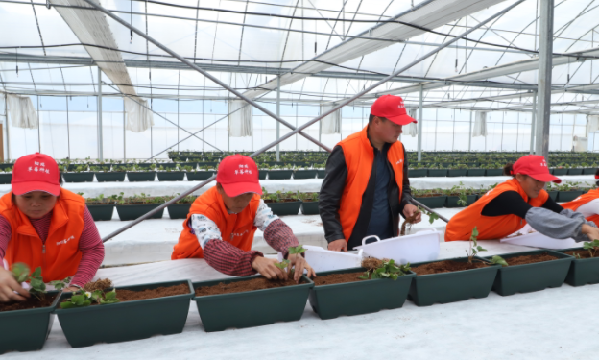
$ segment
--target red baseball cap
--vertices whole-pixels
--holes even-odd
[[[221,184],[226,194],[230,197],[235,197],[247,193],[253,193],[261,195],[262,193],[261,187],[258,180],[259,173],[256,164],[250,156],[235,155],[224,157],[224,159],[219,163],[216,181]]]
[[[13,167],[12,178],[12,192],[16,195],[20,195],[34,191],[43,191],[56,196],[60,196],[60,173],[58,165],[52,157],[42,154],[37,153],[32,155],[23,156],[17,159]]]
[[[417,120],[407,115],[403,100],[401,97],[392,95],[383,95],[374,102],[371,107],[371,114],[375,116],[382,117],[390,120],[397,125],[407,125],[413,122],[417,124]]]
[[[561,183],[560,179],[550,174],[547,164],[543,156],[529,155],[518,158],[513,167],[512,175],[518,174],[526,175],[531,177],[536,180],[545,182],[552,181],[556,183]]]

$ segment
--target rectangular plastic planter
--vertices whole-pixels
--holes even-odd
[[[167,207],[169,214],[170,219],[185,219],[188,215],[191,204],[171,204],[173,205],[168,205]]]
[[[124,181],[126,176],[126,172],[96,172],[95,175],[98,182],[115,181]]]
[[[259,170],[259,180],[266,180],[267,175],[269,171],[267,170]]]
[[[465,176],[472,177],[480,177],[485,176],[486,170],[484,169],[468,169],[467,171],[467,175]]]
[[[90,168],[92,167],[96,167],[102,170],[107,172],[110,171],[111,167],[111,164],[89,164]],[[119,165],[114,165],[117,166]]]
[[[156,176],[156,172],[127,172],[127,178],[131,181],[154,181]]]
[[[268,179],[271,180],[290,180],[293,173],[293,170],[269,170],[268,173]]]
[[[571,168],[569,169],[568,170],[567,175],[582,175],[583,171],[583,169],[581,168]]]
[[[159,172],[161,171],[157,172],[157,177],[159,181],[180,181],[184,180],[185,172],[181,171],[175,172]]]
[[[317,174],[317,170],[296,170],[293,174],[293,179],[295,180],[312,179],[316,179]]]
[[[446,303],[474,298],[479,299],[488,297],[494,280],[500,265],[495,265],[488,267],[447,273],[426,275],[417,276],[413,279],[409,294],[409,299],[414,301],[419,306],[427,306],[436,303]],[[410,264],[413,269],[420,265],[435,262],[446,260],[452,260],[462,262],[467,262],[467,257],[457,257],[459,258],[441,259],[432,261]],[[474,259],[483,260],[479,256]]]
[[[62,174],[63,178],[66,182],[89,182],[93,181],[94,176],[94,172],[86,172],[84,173],[64,173]]]
[[[485,177],[486,176],[502,176],[503,174],[503,169],[486,169]]]
[[[448,196],[438,196],[434,197],[415,197],[415,200],[424,205],[430,208],[439,208],[443,207],[446,201],[447,197]]]
[[[567,174],[568,170],[569,169],[549,169],[551,170],[553,175],[558,176],[562,176]]]
[[[303,283],[297,285],[268,289],[229,294],[195,297],[196,304],[206,332],[221,331],[231,327],[240,328],[272,324],[279,322],[299,321],[303,313],[310,290],[315,285],[309,278],[302,276]],[[247,280],[253,277],[239,277],[214,280],[193,283],[194,290],[200,287],[216,285],[222,282],[228,283]]]
[[[407,297],[412,280],[416,276],[413,272],[408,275],[400,276],[395,280],[383,278],[384,279],[362,280],[353,282],[315,286],[310,291],[309,302],[314,311],[324,320],[336,318],[343,315],[350,316],[371,313],[386,309],[401,308]],[[339,274],[356,273],[356,276],[361,275],[365,272],[365,268],[353,268],[319,273],[319,277],[328,275]]]
[[[408,172],[408,177],[411,178],[419,178],[426,177],[428,173],[428,170],[426,169],[409,169]]]
[[[214,172],[215,171],[198,171],[194,172],[187,172],[186,174],[187,180],[194,181],[202,180],[206,180],[213,176]]]
[[[552,200],[556,202],[557,200],[557,196],[558,198],[559,191],[548,191],[548,194]]]
[[[117,212],[121,221],[127,221],[134,220],[145,214],[149,212],[161,204],[121,204],[116,206]],[[151,219],[161,219],[163,215],[164,209],[161,209],[152,216]]]
[[[467,176],[468,169],[449,169],[447,172],[447,176],[450,177],[463,177]]]
[[[583,175],[594,175],[597,169],[593,168],[587,168],[583,169]]]
[[[17,310],[0,312],[0,323],[3,329],[0,338],[0,354],[12,351],[27,351],[38,350],[42,348],[50,332],[55,316],[53,313],[55,307],[59,300],[58,291],[47,292],[46,296],[51,295],[57,295],[51,306],[40,308]]]
[[[478,196],[479,195],[467,195],[466,205],[464,205],[458,204],[459,198],[459,196],[448,196],[445,205],[445,207],[451,208],[456,207],[462,207],[467,206],[472,204],[477,200]]]
[[[114,204],[86,204],[87,207],[94,221],[108,221],[112,219],[113,210],[114,208]]]
[[[62,330],[71,347],[77,348],[91,346],[97,343],[112,343],[137,340],[151,337],[155,335],[167,335],[181,333],[186,321],[193,292],[190,280],[173,281],[117,287],[117,298],[119,290],[129,290],[138,291],[182,284],[188,284],[190,288],[189,294],[185,294],[154,299],[142,300],[136,300],[104,305],[94,305],[82,308],[64,309],[57,308],[55,312],[58,316]],[[68,293],[61,296],[61,301],[72,295]]]
[[[288,215],[298,215],[301,202],[297,201],[298,202],[276,203],[267,203],[267,204],[272,210],[274,214],[279,216]]]
[[[428,177],[446,177],[447,175],[447,169],[428,169]]]
[[[301,213],[305,215],[318,215],[319,213],[319,202],[317,201],[315,202],[302,202],[300,206]]]
[[[563,284],[571,263],[574,257],[560,252],[545,250],[539,250],[537,251],[500,254],[509,264],[511,257],[522,255],[532,255],[547,252],[560,258],[558,259],[536,263],[501,267],[493,284],[492,290],[502,296],[506,296],[513,295],[517,293],[524,293],[542,290],[548,287],[559,287]]]
[[[572,201],[583,194],[583,190],[574,190],[572,191],[560,191],[558,196],[557,197],[557,202],[563,203]]]
[[[12,180],[12,173],[9,173],[5,174],[0,174],[0,184],[10,184]]]
[[[572,286],[582,286],[588,284],[594,284],[599,283],[599,257],[587,258],[583,258],[579,259],[575,257],[572,261],[566,277],[565,282]],[[578,251],[582,253],[588,252],[582,248],[571,248],[569,249],[560,250],[560,252]]]

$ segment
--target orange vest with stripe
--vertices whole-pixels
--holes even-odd
[[[188,224],[193,214],[203,214],[217,225],[221,233],[222,239],[230,243],[234,246],[246,252],[251,251],[255,229],[254,220],[260,201],[260,196],[255,193],[249,204],[239,214],[229,214],[225,205],[222,196],[218,193],[216,185],[196,199],[190,208],[189,214],[183,223],[183,229],[181,232],[178,244],[174,248],[171,258],[173,260],[187,258],[203,258],[204,254],[197,237],[192,231]]]
[[[492,216],[486,216],[482,215],[483,208],[499,195],[504,192],[509,191],[516,191],[523,199],[526,202],[534,207],[540,207],[546,202],[549,196],[545,190],[541,190],[539,196],[530,200],[516,179],[512,179],[499,184],[494,188],[489,191],[478,200],[451,218],[445,229],[445,241],[469,240],[473,227],[477,227],[479,234],[477,240],[486,240],[499,239],[511,234],[520,229],[526,225],[526,221],[515,215]]]
[[[53,209],[49,231],[44,245],[29,219],[12,201],[12,191],[6,194],[0,198],[0,214],[9,221],[12,229],[12,236],[8,246],[5,258],[11,267],[13,263],[21,262],[27,264],[33,272],[37,267],[41,267],[41,272],[44,282],[63,279],[76,274],[83,254],[79,249],[80,238],[84,228],[84,217],[85,203],[83,197],[65,189],[61,188],[60,197]]]
[[[591,201],[599,198],[599,188],[590,190],[585,194],[584,194],[570,202],[561,204],[563,208],[567,208],[573,210],[571,211],[576,211],[580,206],[588,203]],[[595,214],[585,218],[589,221],[595,223],[599,228],[599,214]]]
[[[362,131],[352,134],[337,144],[342,147],[347,165],[347,176],[344,190],[342,196],[339,211],[340,220],[346,241],[350,238],[359,214],[362,203],[362,198],[370,179],[372,166],[374,159],[374,152],[368,134],[368,125]],[[404,155],[402,143],[396,140],[390,147],[387,154],[387,157],[394,171],[396,184],[399,188],[399,199],[401,203],[402,192]]]

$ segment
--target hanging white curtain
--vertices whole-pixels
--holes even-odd
[[[321,120],[322,124],[322,134],[333,134],[341,132],[341,109],[339,109],[326,116]],[[334,107],[333,105],[321,105],[321,114],[325,113]]]
[[[413,137],[416,137],[418,134],[418,124],[413,122],[406,126],[404,133]],[[412,109],[408,109],[408,115],[413,118],[419,121],[418,116],[418,109],[414,108],[410,108]]]
[[[149,107],[147,100],[135,97],[134,100],[128,97],[125,97],[125,108],[127,115],[127,120],[126,129],[132,132],[143,132],[149,129],[155,125],[153,117],[153,113]]]
[[[6,116],[6,101],[5,103],[6,96],[4,93],[0,92],[0,116]]]
[[[587,136],[591,133],[599,131],[599,115],[587,115]]]
[[[8,99],[9,114],[13,127],[29,129],[37,129],[38,125],[36,110],[33,105],[31,98],[27,96],[20,96],[8,94],[7,101]]]
[[[253,132],[252,123],[252,106],[251,106],[243,100],[233,100],[228,102],[229,120],[229,137],[243,137],[252,136]]]
[[[472,137],[480,136],[484,136],[486,137],[488,133],[487,130],[487,112],[483,111],[476,111],[475,114],[475,120],[473,130]]]

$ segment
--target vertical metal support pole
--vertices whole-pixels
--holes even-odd
[[[6,128],[7,142],[6,140],[7,148],[7,152],[8,160],[12,160],[11,151],[11,142],[10,131],[10,125],[8,115],[8,104],[7,93],[4,94],[5,98],[5,110]]]
[[[39,97],[37,94],[36,96],[37,109],[36,113],[38,125],[38,151],[40,154],[42,153],[41,148],[41,143],[40,130],[40,126],[39,107]]]
[[[68,156],[69,160],[71,158],[70,153],[70,138],[69,121],[69,117],[68,96],[65,96],[66,104],[66,114],[67,132],[67,138],[68,152]]]
[[[280,117],[280,75],[277,75],[277,82],[276,103],[276,113],[277,117]],[[280,135],[280,124],[277,120],[276,123],[276,140],[278,140]],[[277,144],[276,147],[276,161],[280,161],[279,148],[279,144]]]
[[[125,97],[123,97],[123,137],[124,155],[123,154],[125,164],[127,159],[126,154],[126,114],[125,101]]]
[[[299,125],[298,126],[299,107],[299,102],[296,106],[296,129]],[[298,143],[299,139],[299,134],[296,134],[296,151],[299,151]]]
[[[97,111],[98,121],[98,154],[100,161],[103,161],[103,130],[102,117],[103,113],[102,106],[102,71],[98,66],[98,107]]]
[[[537,98],[538,94],[537,91],[534,91],[533,94],[532,116],[531,132],[530,147],[530,153],[531,155],[535,153],[535,136],[536,132],[537,112]]]
[[[472,116],[473,112],[474,111],[470,110],[469,125],[468,142],[468,152],[472,151],[471,150],[472,129]]]
[[[178,97],[177,101],[178,109],[177,127],[178,136],[177,151],[180,152],[180,100]]]
[[[419,98],[418,127],[418,161],[421,161],[422,156],[421,152],[422,146],[422,132],[423,114],[422,116],[423,110],[423,88],[422,84],[420,84],[419,89]]]
[[[538,111],[538,129],[537,148],[536,146],[537,153],[545,157],[546,162],[548,162],[548,146],[549,139],[551,95],[552,73],[553,28],[554,16],[554,0],[541,0],[540,5],[540,33],[539,38],[540,42],[539,51],[539,87],[538,100],[539,104]]]

